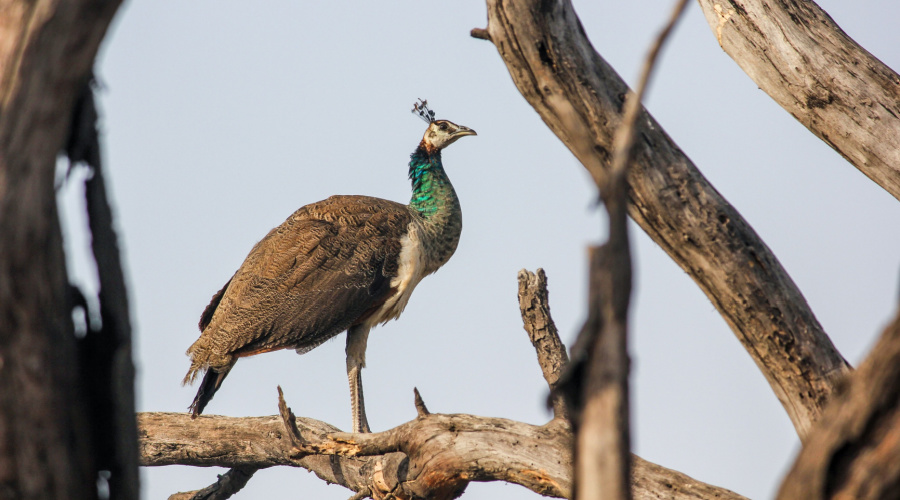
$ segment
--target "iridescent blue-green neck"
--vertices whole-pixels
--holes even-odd
[[[416,224],[421,231],[420,236],[424,251],[426,274],[430,274],[446,263],[457,247],[462,227],[462,215],[459,201],[442,165],[440,150],[431,147],[423,141],[412,155],[409,165],[409,174],[412,184],[412,195],[409,207],[412,212],[422,218]]]
[[[445,212],[458,204],[454,190],[443,168],[440,150],[428,148],[423,143],[412,153],[409,165],[409,177],[412,183],[412,194],[409,206],[426,220],[440,213]]]

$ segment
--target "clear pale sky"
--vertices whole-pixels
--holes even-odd
[[[418,387],[431,411],[505,417],[541,425],[550,417],[543,404],[547,390],[519,317],[516,296],[516,271],[544,267],[549,277],[552,313],[565,341],[570,343],[585,317],[585,245],[605,238],[605,216],[592,205],[594,190],[582,168],[518,93],[492,44],[468,37],[470,28],[487,26],[482,2],[240,2],[229,0],[131,0],[120,12],[99,58],[106,166],[125,254],[135,329],[139,411],[185,411],[196,389],[179,385],[189,363],[183,352],[196,339],[199,314],[258,240],[300,206],[336,194],[366,194],[404,202],[408,201],[407,161],[425,126],[408,111],[417,97],[427,98],[439,116],[476,129],[479,136],[463,139],[444,152],[444,163],[461,199],[465,224],[458,252],[442,270],[421,282],[401,319],[371,332],[364,380],[369,421],[376,432],[414,418],[412,388]],[[719,46],[695,3],[667,46],[646,107],[717,188],[742,213],[787,268],[843,356],[856,365],[895,310],[900,272],[900,204],[802,127],[753,84]],[[633,224],[637,273],[631,336],[634,451],[649,460],[756,499],[772,496],[799,446],[790,421],[754,364],[700,289]],[[206,411],[235,417],[276,414],[276,385],[280,384],[296,414],[350,427],[343,335],[301,357],[289,350],[240,361]],[[641,58],[672,3],[654,0],[641,2],[576,2],[575,7],[596,49],[629,81],[635,80]],[[891,0],[845,2],[819,1],[848,34],[894,69],[900,68],[899,3]],[[345,500],[351,493],[296,468],[260,471],[238,498],[289,497]],[[152,500],[210,484],[223,469],[167,467],[143,470],[143,496]],[[73,275],[90,283],[74,188],[64,193]],[[530,499],[538,496],[514,484],[471,484],[466,499]]]

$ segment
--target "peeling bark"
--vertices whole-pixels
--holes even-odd
[[[721,47],[761,89],[806,127],[872,180],[900,200],[900,76],[846,35],[832,19],[812,1],[744,0],[740,1],[698,0],[707,20]]]

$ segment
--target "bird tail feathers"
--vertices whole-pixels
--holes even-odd
[[[191,418],[195,418],[202,413],[206,406],[220,387],[224,379],[230,371],[231,365],[221,371],[217,371],[212,369],[207,369],[193,401],[190,406]],[[189,372],[187,378],[192,376],[192,372]],[[195,371],[192,377],[196,377],[196,371]]]
[[[202,344],[202,337],[188,349],[187,354],[191,359],[191,366],[183,380],[182,385],[193,384],[202,372],[203,378],[195,398],[189,408],[192,418],[196,418],[200,414],[219,388],[236,360],[231,356],[216,356]]]

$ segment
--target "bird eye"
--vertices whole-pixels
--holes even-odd
[[[440,130],[445,131],[449,128],[448,127],[446,123],[441,123],[439,126]]]

